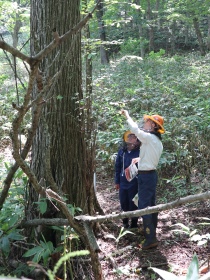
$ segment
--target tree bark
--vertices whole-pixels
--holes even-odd
[[[171,35],[170,33],[171,37],[170,35],[171,43],[171,55],[174,55],[175,53],[175,41],[176,39],[175,34],[176,26],[176,22],[174,19],[171,25]]]
[[[100,40],[101,40],[100,49],[101,63],[104,64],[108,64],[109,62],[109,58],[107,50],[105,45],[104,44],[106,41],[106,32],[104,24],[103,17],[104,13],[103,0],[101,0],[98,5],[97,11],[96,15],[97,15],[98,24]]]
[[[44,186],[49,187],[49,181],[47,178],[46,151],[49,150],[50,158],[50,166],[52,175],[61,192],[66,194],[68,202],[83,209],[83,211],[87,213],[91,212],[89,208],[90,190],[93,186],[93,173],[94,159],[90,158],[88,153],[90,142],[85,142],[85,129],[83,121],[84,112],[80,105],[83,98],[81,72],[81,41],[80,34],[72,37],[66,42],[48,58],[43,61],[40,71],[46,80],[50,78],[61,71],[61,75],[56,84],[50,98],[46,101],[46,105],[43,110],[42,117],[33,143],[32,154],[32,168],[39,180],[44,179]],[[62,2],[62,5],[56,5],[57,1],[32,0],[31,19],[31,33],[32,37],[31,46],[31,54],[34,55],[48,45],[52,39],[52,30],[55,28],[60,35],[70,29],[80,21],[79,4],[79,0],[71,0]],[[38,93],[35,88],[34,97]],[[66,57],[67,50],[69,52]]]
[[[150,53],[152,50],[153,52],[155,48],[154,45],[154,29],[152,21],[152,17],[153,17],[152,15],[151,4],[150,0],[147,0],[147,18],[149,29],[149,49]]]
[[[208,29],[207,42],[207,49],[209,52],[210,48],[210,16],[208,16]]]
[[[206,53],[204,44],[201,31],[199,25],[199,23],[198,18],[193,18],[193,22],[197,37],[199,44],[200,51],[202,56],[205,56]]]
[[[142,12],[139,8],[138,11],[138,19],[137,23],[138,31],[140,42],[140,47],[141,57],[144,58],[145,56],[145,44],[143,24],[141,19],[142,13]],[[139,5],[140,7],[141,5],[141,1],[139,0],[135,0],[135,4]]]
[[[39,72],[44,85],[50,83],[54,83],[46,97],[41,116],[32,147],[32,156],[31,167],[40,185],[45,189],[50,188],[53,192],[61,197],[65,197],[65,204],[71,204],[72,208],[78,207],[82,209],[83,213],[88,213],[93,216],[95,212],[96,197],[93,186],[93,176],[95,164],[94,148],[95,146],[94,137],[91,137],[91,130],[92,126],[87,122],[91,119],[86,110],[87,105],[82,92],[81,41],[81,34],[75,30],[69,38],[63,42],[59,34],[65,34],[69,29],[69,33],[80,21],[80,0],[67,0],[59,3],[55,0],[31,0],[31,55],[35,58],[41,61]],[[95,279],[102,279],[102,274],[99,260],[96,252],[89,239],[85,230],[79,225],[77,225],[69,215],[67,207],[63,207],[59,201],[56,201],[62,210],[60,213],[53,203],[49,203],[47,211],[43,216],[49,218],[68,216],[69,223],[78,233],[90,251],[93,271]],[[28,213],[27,218],[40,218],[41,216],[34,203],[38,201],[42,196],[35,191],[34,188],[30,187],[28,206],[26,213]],[[42,232],[46,239],[56,242],[52,230],[47,231],[45,227]],[[60,44],[59,48],[55,49],[46,56],[49,50],[43,50],[47,45],[52,46],[57,42]],[[33,98],[35,98],[41,89],[37,85],[33,90]],[[53,82],[53,76],[57,75],[56,82]]]

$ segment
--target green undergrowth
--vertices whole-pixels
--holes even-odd
[[[191,181],[197,176],[202,176],[204,180],[209,165],[210,157],[209,143],[210,139],[210,112],[209,114],[210,100],[209,76],[210,74],[210,55],[202,57],[196,54],[189,54],[185,56],[161,57],[150,56],[142,60],[139,57],[129,56],[122,57],[111,62],[109,66],[95,70],[94,75],[94,111],[98,120],[98,171],[105,171],[112,176],[114,172],[113,168],[115,156],[121,142],[123,133],[127,128],[125,119],[120,115],[119,111],[123,108],[128,110],[133,119],[140,123],[143,114],[159,114],[163,116],[165,120],[164,126],[167,132],[163,135],[164,151],[161,158],[159,166],[160,186],[169,186],[169,193],[171,187],[176,190],[178,196],[183,196],[206,190],[202,186],[202,178],[200,186]]]
[[[123,56],[111,61],[109,66],[102,66],[96,58],[93,67],[93,113],[97,122],[97,173],[102,172],[108,176],[114,176],[114,162],[116,154],[122,140],[122,134],[128,128],[124,119],[119,113],[122,108],[127,109],[136,121],[140,122],[144,114],[161,114],[164,118],[166,132],[163,136],[164,150],[159,164],[160,186],[167,186],[170,194],[170,185],[180,196],[205,190],[201,179],[198,184],[191,180],[197,176],[205,178],[208,171],[210,156],[209,142],[210,138],[210,115],[209,111],[210,101],[209,75],[210,71],[210,54],[202,57],[195,53],[183,56],[177,55],[170,57],[165,57],[163,51],[158,55],[151,54],[144,59],[133,56]],[[1,143],[8,138],[13,117],[15,113],[11,106],[12,102],[16,103],[23,98],[24,89],[20,87],[18,97],[14,90],[15,80],[11,80],[12,74],[10,69],[5,66],[4,71],[0,71],[1,90],[0,105],[1,114],[0,119],[0,135]],[[20,74],[24,74],[25,70],[19,63]],[[23,131],[29,126],[26,119],[24,124]]]

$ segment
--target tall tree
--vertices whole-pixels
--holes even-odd
[[[83,95],[81,73],[81,36],[80,31],[92,16],[90,12],[84,18],[80,19],[80,0],[66,1],[57,7],[56,1],[31,1],[31,55],[27,55],[11,46],[4,41],[0,41],[0,47],[14,56],[28,64],[29,81],[22,104],[12,104],[17,113],[13,121],[11,135],[13,147],[13,155],[16,162],[5,179],[3,188],[0,198],[0,206],[1,208],[8,193],[12,178],[19,166],[28,177],[30,184],[26,215],[26,219],[40,218],[40,212],[36,205],[40,198],[49,198],[51,207],[47,209],[47,217],[54,217],[58,212],[60,217],[66,217],[69,224],[80,237],[83,245],[89,249],[93,271],[95,279],[102,279],[101,267],[98,256],[99,249],[93,233],[93,224],[79,222],[74,219],[75,207],[80,207],[84,213],[94,214],[98,205],[93,186],[93,177],[95,158],[95,141],[92,132],[92,120],[90,116],[91,110],[85,110],[91,106],[90,101],[86,106],[86,100]],[[21,152],[18,137],[19,130],[26,114],[31,111],[31,127],[28,132],[26,143]],[[25,160],[31,146],[33,137],[31,169]],[[55,235],[46,235],[43,230],[41,236],[45,235],[45,240],[51,240],[56,243],[56,239],[52,240]],[[31,230],[27,236],[32,239]]]
[[[77,36],[73,36],[49,57],[43,61],[40,68],[40,72],[46,81],[55,74],[60,75],[50,96],[46,101],[40,123],[33,146],[32,153],[32,167],[39,179],[44,179],[46,187],[48,185],[46,161],[47,154],[46,150],[50,152],[50,165],[52,176],[62,192],[66,194],[68,202],[82,208],[84,212],[91,212],[94,208],[92,204],[87,202],[93,198],[92,190],[92,184],[94,160],[94,156],[88,153],[92,143],[86,140],[86,128],[84,120],[84,102],[82,90],[81,67],[81,43],[80,32]],[[46,47],[52,40],[52,30],[56,30],[59,34],[63,34],[74,26],[80,21],[79,0],[61,2],[63,4],[56,5],[57,2],[47,1],[39,1],[31,0],[31,54],[33,56]],[[34,89],[34,96],[36,96],[36,89]]]
[[[93,177],[95,161],[95,147],[94,138],[92,132],[92,120],[89,114],[92,110],[85,110],[91,106],[87,101],[82,92],[81,49],[81,36],[80,32],[73,32],[71,37],[50,55],[43,59],[40,65],[39,74],[40,78],[44,83],[40,86],[34,87],[33,98],[35,98],[42,88],[51,83],[51,78],[57,76],[56,82],[43,101],[44,105],[38,128],[33,142],[31,167],[38,180],[45,189],[49,187],[61,195],[66,197],[66,202],[74,207],[79,207],[85,213],[89,213],[93,215],[98,205],[93,185]],[[31,0],[31,55],[34,56],[45,48],[52,40],[52,32],[54,35],[54,42],[58,39],[59,35],[65,33],[79,23],[81,18],[80,13],[80,0],[68,0],[58,4],[56,0]],[[29,188],[29,194],[28,213],[34,213],[34,218],[39,215],[34,206],[34,201],[38,201],[40,197],[35,192],[33,188]],[[100,266],[96,254],[97,249],[92,250],[88,240],[84,238],[83,240],[91,252],[91,257],[97,267],[92,269],[100,280]],[[52,203],[45,215],[49,218],[60,215]],[[78,225],[76,228],[83,237],[84,233]],[[54,238],[47,234],[47,238]]]

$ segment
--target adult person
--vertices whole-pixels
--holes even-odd
[[[137,176],[130,181],[127,180],[125,173],[126,168],[131,165],[133,159],[139,157],[139,151],[140,143],[135,135],[130,131],[126,131],[123,136],[123,147],[119,149],[116,159],[115,164],[115,186],[118,191],[119,189],[119,198],[122,211],[133,211],[139,209],[132,200],[138,192],[138,183]],[[138,217],[132,217],[129,225],[129,218],[123,218],[123,228],[138,228]]]
[[[144,115],[143,120],[144,121],[142,129],[139,128],[137,123],[133,121],[129,114],[127,110],[122,110],[122,114],[126,117],[131,132],[135,134],[137,138],[141,141],[141,158],[138,164],[138,198],[139,196],[138,207],[139,209],[143,209],[147,207],[156,205],[156,191],[157,183],[158,179],[156,170],[161,154],[163,150],[163,146],[161,140],[161,136],[165,131],[164,126],[163,128],[164,121],[163,117],[159,115]],[[145,239],[141,246],[144,251],[151,248],[157,247],[158,243],[156,236],[156,229],[158,221],[158,217],[157,213],[142,215]]]

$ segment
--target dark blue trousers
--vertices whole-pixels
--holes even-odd
[[[133,186],[127,189],[125,188],[120,188],[119,193],[119,197],[120,201],[121,209],[126,212],[127,211],[133,211],[138,209],[138,208],[134,203],[132,200],[137,193],[138,191],[138,186]]]
[[[154,206],[156,205],[156,191],[157,181],[158,179],[156,171],[153,171],[155,172],[144,174],[138,174],[138,199],[139,197],[138,203],[138,207],[139,209],[143,209],[147,207]],[[143,215],[142,218],[148,219],[148,218],[152,219],[153,218],[153,214],[146,214],[148,215]]]
[[[132,200],[137,193],[138,191],[138,187],[136,183],[135,185],[131,186],[128,188],[120,188],[119,193],[119,197],[120,201],[121,209],[126,212],[129,211],[133,211],[138,209],[138,208],[134,203]],[[138,217],[132,217],[131,220],[131,227],[137,227]],[[129,218],[123,218],[123,224],[128,224],[129,220]]]

